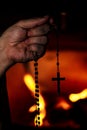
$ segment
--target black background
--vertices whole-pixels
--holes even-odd
[[[85,0],[45,0],[32,0],[28,1],[20,1],[16,2],[12,1],[8,2],[9,1],[2,1],[0,4],[0,29],[1,31],[5,30],[5,29],[19,20],[29,18],[36,17],[40,17],[47,14],[52,15],[57,23],[58,25],[59,23],[59,18],[60,12],[67,12],[68,16],[68,25],[67,29],[71,31],[76,31],[83,30],[83,31],[87,30],[87,19],[86,21],[87,13],[87,5]]]

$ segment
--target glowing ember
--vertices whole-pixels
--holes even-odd
[[[24,76],[24,81],[29,90],[32,92],[32,93],[34,97],[35,87],[35,82],[31,75],[27,74]],[[45,102],[41,94],[40,94],[39,98],[40,110],[40,126],[44,125],[43,124],[43,119],[45,118],[46,114],[45,106]],[[34,105],[29,108],[29,112],[34,112],[36,109],[36,105]],[[34,120],[34,124],[37,117],[37,114]]]
[[[87,98],[87,89],[85,89],[81,92],[76,94],[70,94],[69,97],[70,101],[75,102],[81,99],[83,99]]]

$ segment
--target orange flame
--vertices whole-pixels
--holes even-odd
[[[35,87],[35,82],[31,75],[27,74],[24,76],[24,81],[29,90],[32,92],[32,93],[34,97]],[[45,102],[42,96],[41,95],[40,93],[39,100],[39,102],[40,106],[39,104],[40,108],[40,126],[44,125],[43,124],[43,121],[46,115],[45,104]],[[29,112],[34,112],[36,109],[36,105],[34,105],[29,108]],[[37,117],[37,114],[34,120],[34,122],[35,122],[35,121]],[[34,124],[35,124],[35,123],[34,123]]]
[[[71,107],[71,106],[65,99],[61,97],[60,99],[59,97],[59,101],[58,99],[56,106],[55,104],[55,108],[61,108],[65,110],[69,110]]]
[[[87,89],[84,89],[82,92],[75,94],[74,93],[69,95],[69,97],[70,101],[75,102],[81,99],[83,99],[87,98]]]

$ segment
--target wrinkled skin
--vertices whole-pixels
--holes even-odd
[[[47,40],[47,35],[50,31],[50,28],[52,24],[52,20],[47,16],[46,16],[42,18],[37,18],[26,20],[22,20],[18,22],[10,27],[1,35],[0,40],[0,71],[0,75],[1,75],[10,67],[16,63],[20,62],[21,63],[34,60],[36,53],[37,51],[37,57],[39,58],[43,56],[46,50]],[[35,53],[32,53],[33,52]]]

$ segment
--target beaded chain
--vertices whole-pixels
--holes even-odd
[[[40,126],[40,110],[39,97],[39,91],[38,78],[38,57],[37,52],[32,52],[34,59],[34,64],[35,74],[34,72],[35,78],[35,97],[36,109],[36,113],[35,122],[35,126],[38,127]]]
[[[36,114],[35,125],[37,128],[40,124],[40,111],[39,98],[39,91],[38,78],[38,63],[36,59],[34,63],[35,73],[35,95],[36,109]]]
[[[65,77],[61,77],[60,75],[59,62],[59,47],[58,34],[57,30],[55,30],[57,40],[56,45],[56,60],[57,72],[56,77],[53,77],[52,79],[53,81],[57,81],[57,88],[58,94],[60,97],[60,82],[61,80],[65,80]]]

